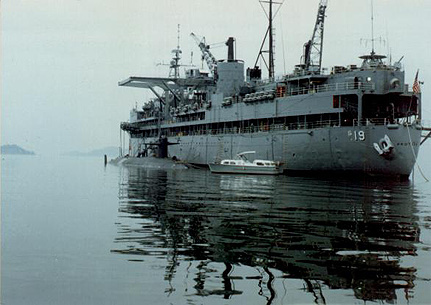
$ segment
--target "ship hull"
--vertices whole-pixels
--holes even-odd
[[[169,146],[169,157],[175,157],[186,162],[205,166],[209,163],[232,158],[241,151],[254,150],[258,159],[267,159],[285,163],[286,171],[306,174],[311,173],[339,172],[344,173],[361,173],[374,176],[384,176],[405,178],[409,176],[416,161],[420,143],[421,131],[420,125],[390,125],[350,126],[295,130],[266,131],[251,133],[241,133],[210,135],[193,135],[169,138],[169,142],[178,144]],[[144,143],[154,142],[156,138],[131,138],[132,155],[137,154]],[[384,148],[384,138],[390,139],[392,147],[388,153],[381,154],[376,147]]]

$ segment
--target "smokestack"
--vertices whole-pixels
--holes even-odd
[[[234,45],[235,39],[233,37],[229,37],[226,43],[226,44],[228,47],[228,62],[233,61],[235,60],[234,53]]]

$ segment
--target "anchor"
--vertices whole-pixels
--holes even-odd
[[[388,135],[385,135],[384,138],[380,139],[379,143],[373,143],[373,145],[375,149],[379,154],[381,156],[385,157],[389,156],[392,152],[394,148],[394,146]]]

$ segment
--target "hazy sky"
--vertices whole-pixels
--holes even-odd
[[[130,110],[137,102],[141,105],[150,94],[141,89],[118,87],[118,82],[130,76],[167,76],[169,67],[157,65],[162,62],[169,63],[171,51],[177,44],[177,24],[181,25],[180,44],[183,51],[183,64],[190,64],[193,51],[193,64],[200,65],[200,51],[189,34],[193,32],[206,37],[207,43],[219,43],[232,36],[237,39],[237,58],[245,60],[246,67],[254,65],[266,27],[266,18],[258,0],[64,0],[2,0],[1,5],[1,144],[17,144],[41,154],[66,152],[74,150],[87,151],[107,146],[119,146],[119,123],[128,120]],[[382,39],[375,44],[378,53],[391,54],[394,62],[403,56],[407,83],[412,84],[417,69],[420,68],[420,79],[425,82],[423,89],[424,117],[431,120],[430,86],[431,82],[431,34],[431,0],[374,0],[375,20],[375,36]],[[329,0],[325,28],[323,66],[360,64],[359,55],[370,52],[371,44],[363,40],[371,38],[371,0]],[[299,61],[303,44],[311,37],[319,0],[286,0],[274,22],[276,37],[276,75],[290,72]],[[226,58],[227,49],[223,47],[212,50],[218,59]]]

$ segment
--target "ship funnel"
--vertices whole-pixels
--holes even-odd
[[[233,37],[229,37],[226,43],[226,44],[228,47],[228,62],[233,61],[235,60],[234,53],[234,45],[235,39]]]

